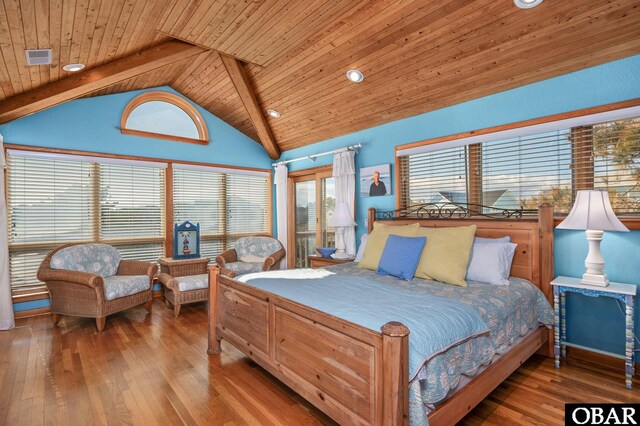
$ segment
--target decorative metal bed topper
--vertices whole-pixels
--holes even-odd
[[[476,204],[466,203],[429,203],[419,204],[400,209],[376,212],[376,216],[381,219],[389,219],[389,220],[406,218],[429,219],[467,219],[475,217],[485,217],[495,219],[521,219],[527,215],[537,215],[537,209],[525,209],[521,207],[517,209],[498,208]]]

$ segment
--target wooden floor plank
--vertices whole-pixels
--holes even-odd
[[[49,316],[19,319],[15,330],[0,333],[0,424],[15,425],[65,424],[200,425],[325,425],[333,422],[272,376],[224,342],[221,355],[207,356],[207,318],[204,304],[185,306],[177,319],[157,298],[151,316],[141,307],[109,317],[104,333],[97,333],[94,320],[65,317],[59,326],[53,326]],[[461,423],[467,425],[564,425],[564,404],[568,402],[627,402],[640,400],[640,382],[633,391],[625,389],[623,372],[569,359],[559,370],[554,368],[552,360],[536,356],[529,360],[466,417]]]

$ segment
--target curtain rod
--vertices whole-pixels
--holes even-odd
[[[325,152],[302,157],[289,160],[280,161],[272,164],[273,168],[279,165],[285,165],[289,163],[305,160],[310,160],[314,161],[315,158],[318,157],[337,153],[347,151],[355,151],[363,146],[362,142],[357,144],[348,146],[330,151]]]

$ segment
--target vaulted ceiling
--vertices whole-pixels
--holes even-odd
[[[213,0],[1,0],[0,5],[0,111],[4,100],[29,100],[29,95],[71,75],[61,69],[67,63],[83,63],[88,66],[80,74],[176,38],[202,48],[156,62],[133,73],[117,73],[107,86],[90,93],[59,92],[68,98],[114,93],[162,85],[171,86],[249,136],[259,141],[255,122],[223,63],[220,52],[243,62],[245,74],[261,110],[276,108],[282,115],[278,120],[265,115],[266,123],[280,151],[290,149],[632,55],[640,53],[640,3],[636,0],[605,1],[601,0],[563,1],[547,0],[532,10],[517,9],[512,0]],[[24,48],[53,48],[52,66],[27,67]],[[357,85],[346,80],[345,72],[353,67],[365,72],[365,81]]]

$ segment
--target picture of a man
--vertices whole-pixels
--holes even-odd
[[[360,183],[359,192],[361,197],[379,197],[391,195],[394,187],[392,186],[390,164],[379,164],[377,165],[369,166],[360,168],[359,179]]]
[[[383,196],[387,194],[386,186],[385,186],[384,182],[380,180],[380,172],[376,170],[373,174],[373,182],[370,186],[369,191],[369,196]]]

